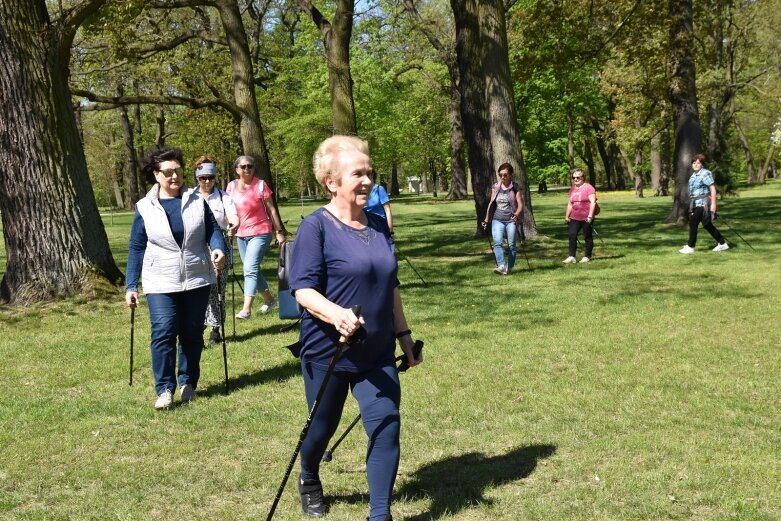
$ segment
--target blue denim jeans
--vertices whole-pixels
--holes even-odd
[[[334,372],[327,385],[300,451],[301,461],[301,478],[307,480],[319,480],[320,462],[330,440],[338,427],[347,395],[350,390],[358,403],[364,428],[368,438],[366,458],[366,470],[369,489],[370,521],[382,520],[390,511],[391,498],[400,459],[400,417],[399,408],[401,396],[398,374],[394,364],[381,364],[363,373]],[[302,362],[302,369],[305,391],[310,410],[327,372],[325,368]]]
[[[207,285],[188,291],[163,294],[146,294],[149,309],[151,326],[151,359],[156,391],[158,395],[166,390],[175,391],[177,384],[175,370],[178,338],[178,379],[179,387],[187,383],[196,388],[200,374],[200,359],[203,346],[203,324],[211,286]]]
[[[244,238],[239,237],[237,241],[240,255],[243,263],[244,283],[244,296],[249,297],[254,297],[258,291],[262,292],[270,289],[260,269],[262,260],[269,248],[272,240],[272,234],[263,234]]]
[[[516,258],[516,224],[511,221],[506,223],[496,220],[492,220],[491,227],[493,246],[494,252],[496,259],[497,265],[501,266],[505,264],[503,248],[503,240],[506,236],[508,244],[508,257],[506,265],[507,269],[513,269]]]

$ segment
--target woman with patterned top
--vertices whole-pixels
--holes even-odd
[[[492,244],[495,258],[497,265],[493,272],[502,275],[508,275],[513,269],[516,258],[516,243],[518,220],[523,210],[522,198],[519,185],[512,179],[513,169],[512,164],[504,163],[497,168],[499,181],[492,186],[491,196],[482,225],[483,229],[487,229],[488,223],[491,223]],[[508,256],[505,264],[503,245],[505,237],[508,244]]]
[[[692,159],[692,165],[693,173],[688,181],[689,203],[689,241],[678,252],[684,254],[693,254],[697,241],[698,227],[701,222],[703,226],[718,243],[711,251],[718,252],[728,250],[729,246],[722,235],[715,227],[712,222],[717,210],[717,193],[712,173],[704,167],[706,160],[704,154],[695,154]]]

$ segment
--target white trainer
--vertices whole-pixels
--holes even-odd
[[[582,263],[586,263],[590,262],[590,258],[585,256],[578,262]]]
[[[507,273],[507,271],[504,265],[498,265],[494,270],[495,273],[502,275],[506,275]]]
[[[679,250],[678,251],[679,253],[684,254],[690,254],[694,252],[695,250],[687,244],[682,248]]]
[[[273,301],[269,304],[264,303],[260,308],[261,315],[262,314],[266,314],[276,307],[277,303],[275,300],[271,300]]]
[[[568,256],[567,258],[563,260],[563,263],[576,263],[577,261],[577,259],[576,258],[572,256]]]
[[[730,248],[728,244],[725,242],[726,243],[718,244],[715,248],[714,247],[712,251],[717,252],[728,250]]]
[[[183,404],[189,403],[195,400],[196,396],[196,390],[191,384],[185,384],[180,387],[180,399]]]
[[[173,396],[171,390],[164,390],[158,397],[154,405],[155,409],[160,410],[167,409],[171,407],[173,403]]]

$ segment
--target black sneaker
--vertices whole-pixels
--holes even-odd
[[[320,480],[307,480],[302,482],[299,478],[298,490],[300,495],[301,505],[303,513],[311,517],[323,517],[327,509],[324,499],[322,486]]]
[[[212,329],[209,338],[209,344],[217,344],[221,342],[222,340],[219,327],[212,327]]]
[[[387,514],[383,521],[393,521],[392,515],[391,514]],[[367,517],[367,521],[370,521],[370,517]]]

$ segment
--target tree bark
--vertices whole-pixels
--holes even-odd
[[[479,4],[480,45],[482,49],[482,58],[481,62],[484,72],[490,136],[495,164],[493,171],[503,162],[510,162],[514,168],[514,178],[520,187],[523,201],[522,224],[523,231],[526,237],[532,237],[538,235],[533,215],[530,190],[524,161],[520,136],[518,128],[512,81],[510,75],[505,13],[503,2],[499,0],[482,0]]]
[[[55,23],[50,20],[44,0],[28,0],[24,2],[0,0],[0,104],[4,107],[0,123],[0,170],[4,174],[0,187],[0,203],[7,259],[6,272],[0,284],[0,299],[8,302],[25,303],[80,294],[95,295],[104,291],[115,292],[123,277],[113,259],[91,186],[67,82],[71,43],[80,24],[104,4],[105,0],[83,1]]]
[[[486,234],[481,225],[485,215],[490,196],[490,189],[494,179],[494,161],[485,95],[486,90],[482,65],[483,57],[480,42],[479,11],[478,0],[451,0],[451,6],[454,14],[456,30],[456,53],[461,81],[461,112],[468,152],[468,159],[475,204],[475,235],[481,236]]]
[[[757,182],[757,175],[753,155],[746,136],[740,124],[736,114],[732,116],[741,147],[744,153],[747,167],[747,183],[752,184]]]
[[[657,133],[652,137],[651,142],[650,162],[651,170],[651,189],[654,196],[659,196],[661,191],[660,186],[662,171],[661,142],[661,134]]]
[[[682,224],[687,220],[688,208],[688,180],[691,175],[691,159],[694,154],[701,152],[703,143],[697,101],[695,65],[693,51],[694,42],[692,22],[692,0],[669,0],[670,27],[669,44],[672,68],[670,98],[673,109],[675,128],[674,156],[675,160],[675,190],[672,209],[666,221]]]
[[[324,43],[329,77],[329,89],[331,101],[333,129],[334,134],[341,134],[354,135],[357,131],[357,120],[355,112],[353,93],[353,81],[351,75],[349,50],[352,33],[354,9],[354,0],[337,0],[333,23],[329,22],[315,6],[309,0],[297,0],[302,9],[306,11],[320,31]]]
[[[136,154],[133,129],[128,114],[126,106],[122,105],[117,109],[119,114],[120,123],[123,135],[127,161],[125,169],[125,186],[126,186],[124,206],[134,210],[138,200],[138,189],[136,181],[139,173],[139,166]],[[116,94],[119,98],[125,93],[121,83],[117,85]]]

